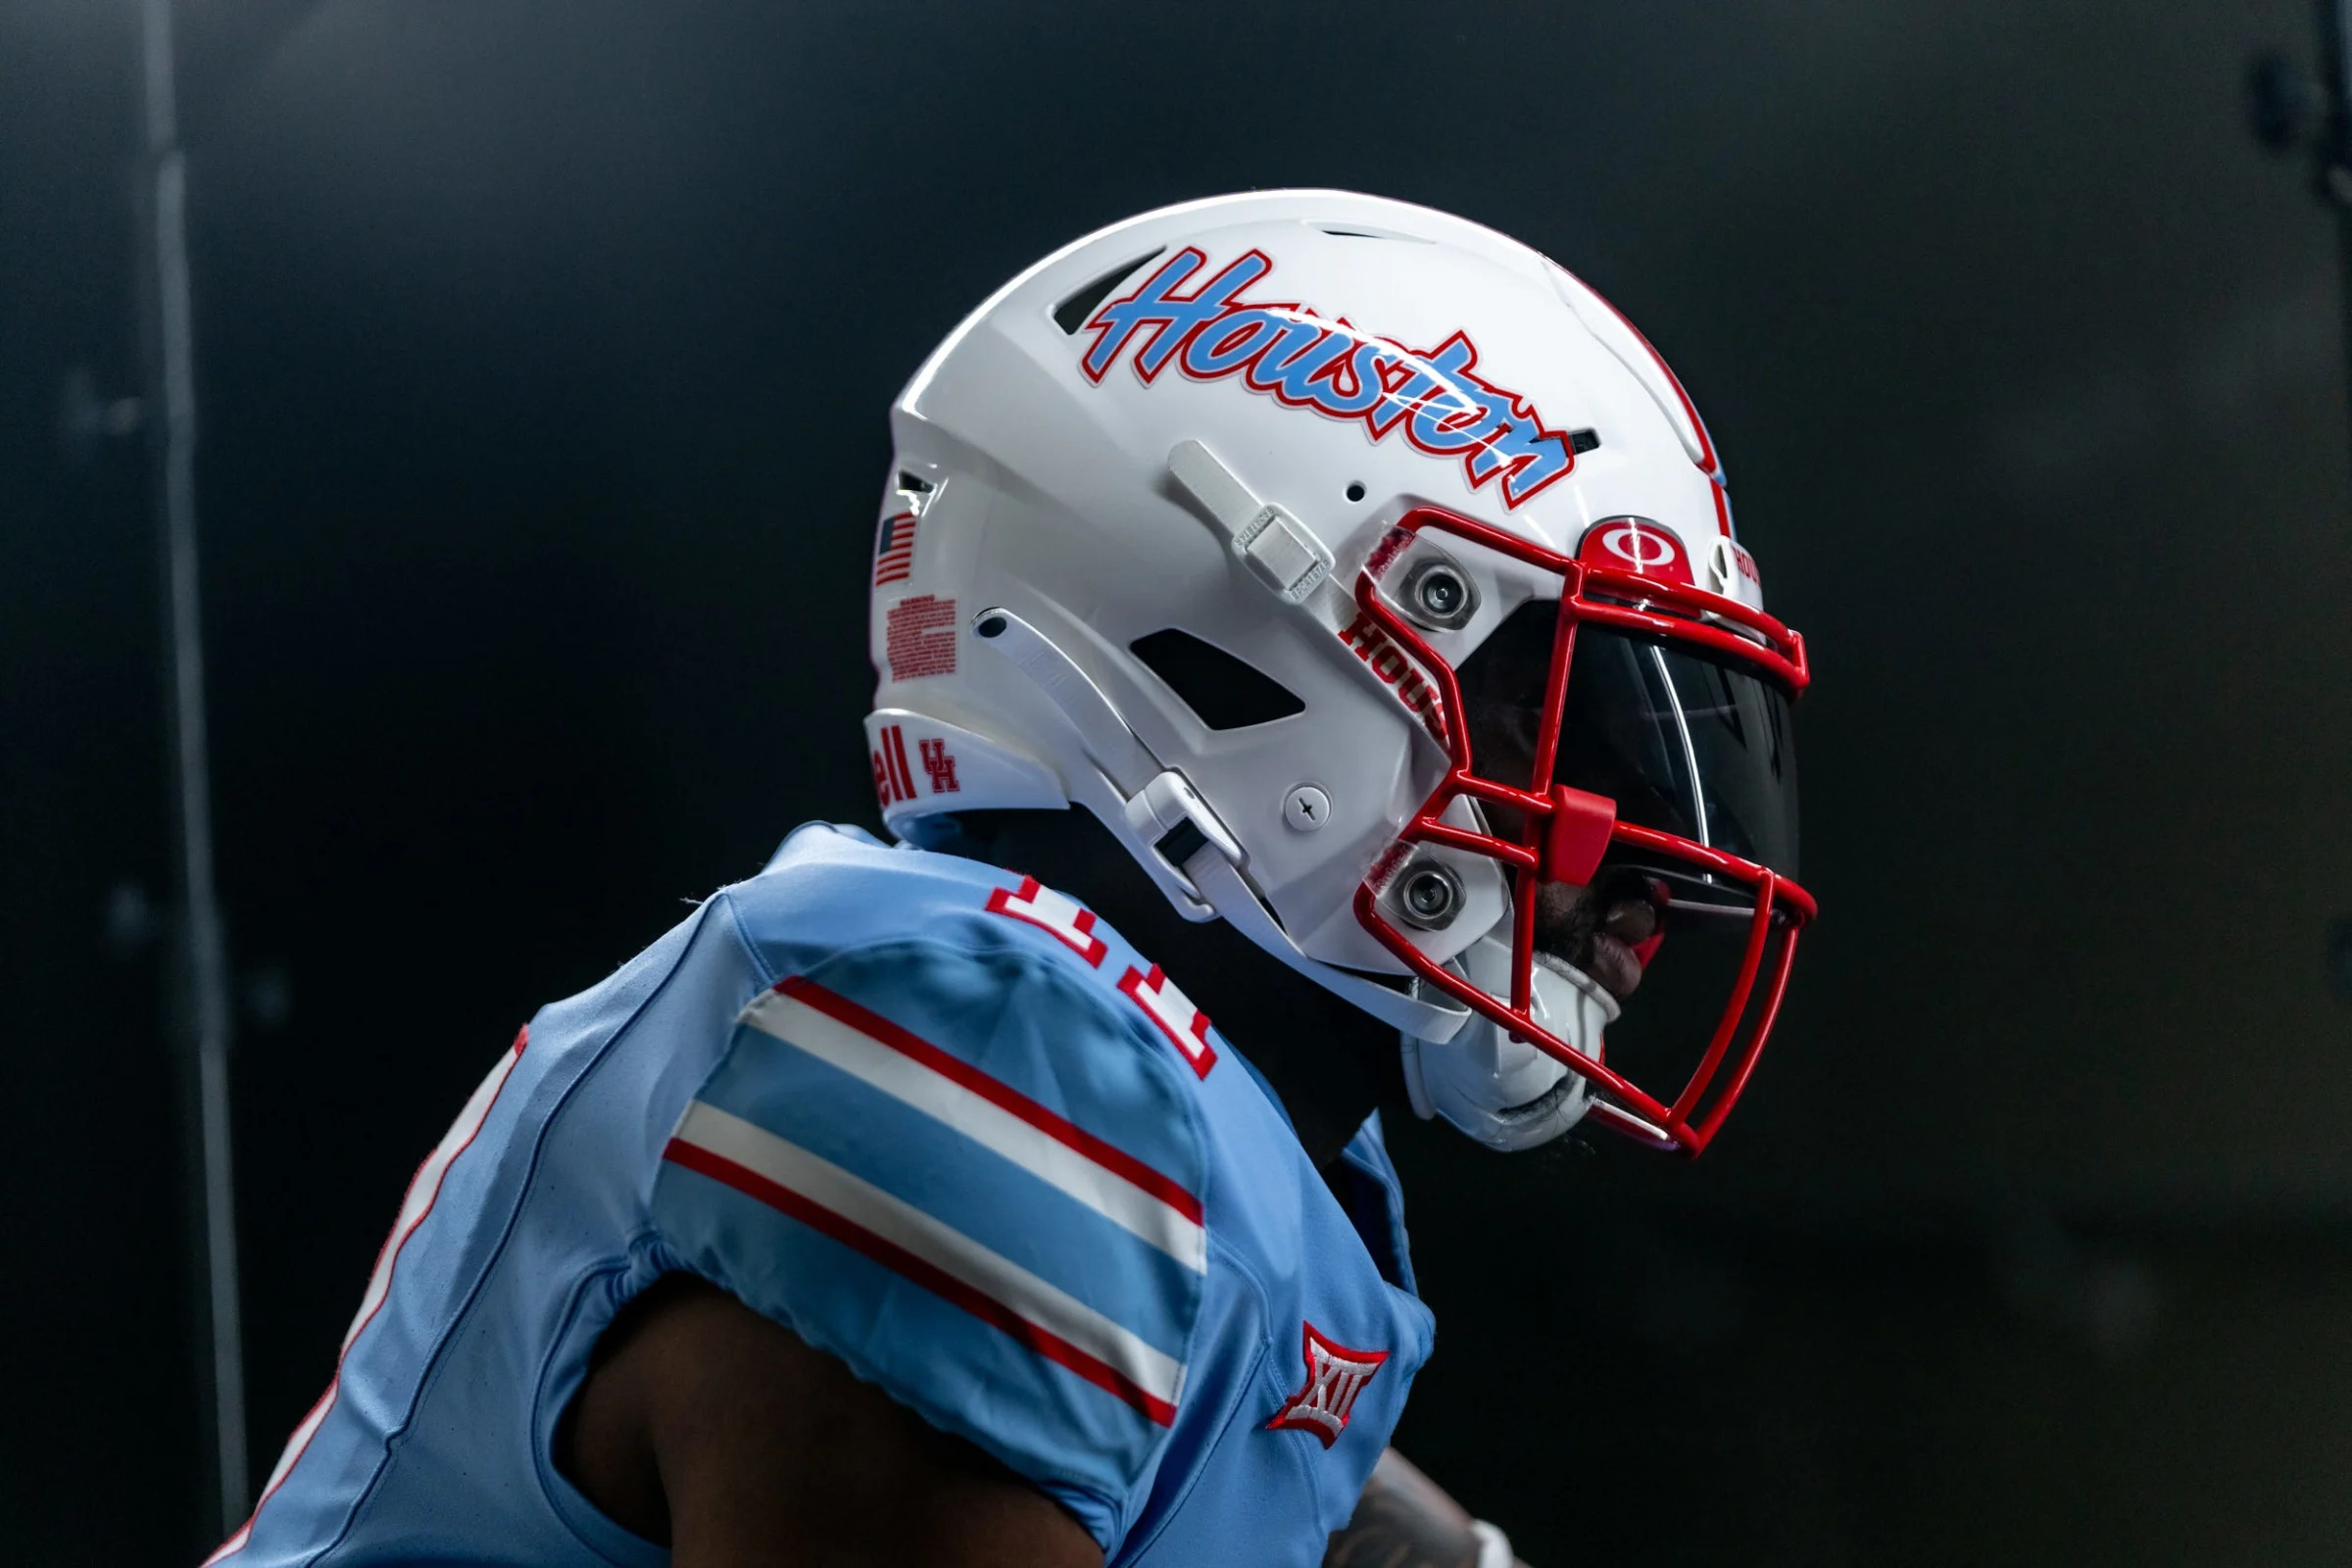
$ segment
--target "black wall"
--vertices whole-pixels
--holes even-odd
[[[522,1017],[603,974],[808,816],[864,818],[862,586],[887,400],[932,343],[1005,275],[1084,229],[1166,201],[1246,186],[1336,183],[1448,207],[1546,249],[1608,292],[1670,356],[1710,418],[1775,609],[1808,633],[1820,679],[1805,705],[1806,880],[1825,900],[1777,1046],[1725,1140],[1695,1168],[1612,1150],[1500,1161],[1422,1127],[1397,1128],[1442,1344],[1399,1441],[1513,1532],[1533,1562],[2339,1561],[2352,1531],[2352,1013],[2326,986],[2325,930],[2352,906],[2346,421],[2330,225],[2238,126],[2241,59],[2309,26],[2296,4],[1523,5],[881,6],[279,3],[181,6],[202,429],[200,482],[221,878],[247,1006],[234,1085],[256,1476],[318,1392],[407,1175]],[[136,34],[124,0],[0,3],[0,1184],[15,1223],[0,1303],[0,1513],[29,1562],[192,1559],[200,1502],[178,1146],[160,950],[134,912],[170,888],[152,528],[137,442],[69,465],[55,436],[61,378],[83,364],[105,393],[136,389]]]

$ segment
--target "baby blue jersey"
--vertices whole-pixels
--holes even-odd
[[[606,1520],[555,1468],[555,1428],[615,1311],[664,1273],[692,1272],[727,1290],[944,1430],[969,1440],[1068,1508],[1115,1564],[1313,1565],[1350,1512],[1431,1346],[1432,1320],[1413,1291],[1396,1184],[1375,1117],[1356,1134],[1332,1184],[1310,1164],[1272,1093],[1169,978],[1074,901],[992,866],[814,824],[794,834],[760,875],[724,890],[598,988],[543,1009],[492,1069],[413,1181],[346,1337],[334,1380],[289,1440],[252,1518],[211,1560],[230,1568],[377,1564],[666,1564],[668,1553]]]

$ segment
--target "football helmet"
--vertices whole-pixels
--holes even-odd
[[[1009,281],[946,338],[900,394],[873,564],[870,650],[879,682],[866,738],[885,824],[917,843],[940,815],[980,808],[1088,808],[1188,918],[1225,920],[1277,959],[1399,1030],[1413,1104],[1500,1149],[1541,1144],[1586,1117],[1655,1146],[1696,1154],[1720,1128],[1769,1035],[1813,901],[1795,882],[1795,771],[1789,707],[1808,681],[1803,640],[1764,612],[1756,563],[1738,542],[1715,449],[1683,388],[1643,338],[1591,288],[1532,249],[1468,221],[1396,201],[1333,191],[1271,191],[1194,202],[1140,216],[1076,241]],[[1631,1004],[1590,973],[1594,925],[1615,901],[1648,905],[1647,937],[1628,945],[1650,975]]]

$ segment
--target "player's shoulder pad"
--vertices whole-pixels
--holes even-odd
[[[1218,1057],[1208,1019],[1155,964],[1136,954],[1076,901],[1032,879],[957,856],[885,846],[858,829],[814,823],[791,834],[761,875],[724,890],[744,940],[771,977],[805,971],[833,953],[896,936],[919,936],[977,949],[1030,952],[1082,978],[1091,992],[1105,987],[1128,1002],[1127,1017],[1144,1019],[1163,1048],[1200,1079],[1207,1076]]]
[[[1081,969],[1100,966],[1107,950],[1092,913],[1034,882],[963,857],[883,845],[858,829],[811,822],[790,835],[760,875],[722,890],[746,943],[775,975],[805,971],[833,953],[900,936],[932,936],[970,946],[1011,946],[1080,960]],[[1051,933],[1058,940],[1039,947],[1034,938]]]
[[[1072,1508],[1109,1551],[1139,1508],[1181,1404],[1207,1262],[1201,1203],[1207,1159],[1192,1075],[1147,1017],[1072,941],[1002,907],[1022,884],[974,863],[833,838],[814,856],[728,892],[745,940],[776,981],[744,1010],[724,1055],[682,1114],[656,1181],[652,1211],[665,1249],[943,1428],[968,1438]]]

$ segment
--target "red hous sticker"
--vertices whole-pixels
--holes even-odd
[[[1694,587],[1696,583],[1684,546],[1676,534],[1652,520],[1636,516],[1615,516],[1595,522],[1584,534],[1577,558],[1588,564],[1636,572],[1642,575]]]
[[[1306,1373],[1304,1385],[1267,1424],[1267,1429],[1297,1429],[1311,1432],[1328,1450],[1348,1425],[1353,1404],[1391,1352],[1350,1349],[1330,1339],[1309,1323],[1302,1323],[1302,1342]]]
[[[1422,722],[1442,747],[1448,743],[1444,702],[1437,689],[1368,612],[1359,610],[1351,623],[1337,634],[1348,646]]]

